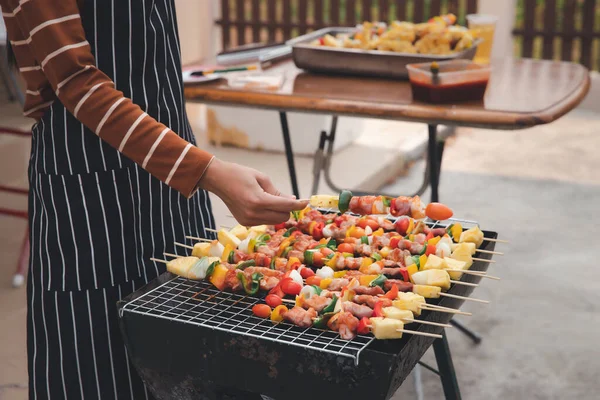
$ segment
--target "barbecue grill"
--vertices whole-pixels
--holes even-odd
[[[350,341],[341,340],[336,332],[311,328],[305,329],[286,323],[274,324],[270,321],[254,316],[251,311],[253,305],[263,300],[259,297],[219,291],[206,282],[192,281],[167,272],[118,303],[121,331],[132,362],[155,397],[159,399],[220,399],[222,392],[243,391],[263,394],[278,400],[341,398],[352,399],[388,399],[393,395],[435,339],[430,337],[405,335],[401,340],[376,341],[372,336],[358,336]],[[447,398],[449,394],[445,387],[456,383],[449,354],[439,367]],[[447,324],[454,315],[424,310],[418,319]],[[465,300],[447,297],[428,302],[451,308],[459,308]],[[468,297],[475,288],[454,284],[448,293]],[[429,333],[443,333],[443,328],[424,324],[414,324],[411,329]],[[476,260],[470,270],[486,271],[489,263]],[[463,274],[461,281],[477,283],[481,280],[480,276]],[[495,242],[485,241],[480,248],[493,251]],[[497,233],[484,230],[485,238],[497,239]],[[477,257],[491,260],[491,253],[478,253]],[[445,338],[438,340],[437,346],[447,349]]]

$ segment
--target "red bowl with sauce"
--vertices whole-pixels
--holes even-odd
[[[432,73],[432,62],[407,65],[413,96],[413,100],[431,103],[452,103],[466,101],[479,101],[483,100],[491,72],[491,67],[484,65],[480,65],[468,60],[453,60],[449,61],[437,62],[439,69],[437,74]]]

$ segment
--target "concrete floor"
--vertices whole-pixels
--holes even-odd
[[[596,155],[600,145],[599,125],[600,114],[577,111],[552,124],[524,131],[508,132],[462,129],[449,143],[445,153],[440,196],[460,217],[479,220],[485,229],[497,231],[511,243],[498,248],[506,253],[490,270],[503,281],[487,281],[475,292],[478,297],[493,301],[490,305],[465,305],[475,315],[461,320],[484,335],[484,342],[477,347],[455,330],[449,330],[449,339],[464,399],[501,398],[528,399],[596,399],[600,390],[600,383],[596,376],[600,370],[600,349],[596,343],[600,328],[600,307],[597,303],[600,273],[594,260],[600,247],[595,241],[599,235],[597,206],[600,202],[600,158]],[[25,323],[26,311],[24,289],[11,289],[10,283],[25,225],[24,221],[2,216],[0,220],[0,328],[0,400],[26,399]],[[216,149],[220,157],[247,164],[269,174],[279,188],[286,190],[289,186],[284,156],[275,154],[256,156],[240,150]],[[0,139],[1,164],[0,181],[4,183],[22,182],[25,175],[27,144],[20,139]],[[412,192],[420,183],[422,163],[417,163],[406,177],[385,189],[397,193]],[[422,374],[426,399],[442,398],[441,386],[436,376],[424,370]],[[307,195],[310,185],[311,161],[301,158],[297,163],[302,193]],[[348,186],[352,181],[351,164],[339,169],[339,163],[333,176]],[[216,199],[213,205],[218,223],[231,224],[224,205]],[[393,399],[414,398],[412,380],[408,379]],[[2,196],[0,204],[26,207],[25,200],[16,196]],[[0,119],[17,111],[0,105]],[[428,353],[424,359],[434,365],[432,354]]]

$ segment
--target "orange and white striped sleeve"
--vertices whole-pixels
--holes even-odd
[[[11,41],[26,46],[31,58],[32,68],[40,67],[60,101],[75,117],[113,147],[145,169],[154,176],[189,198],[195,191],[197,185],[213,156],[182,139],[174,132],[148,115],[138,106],[116,89],[110,78],[96,68],[90,46],[86,39],[76,0],[4,0],[2,9]]]

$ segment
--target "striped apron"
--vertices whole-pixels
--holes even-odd
[[[29,211],[31,249],[28,282],[28,309],[27,332],[30,399],[145,399],[151,396],[129,361],[118,327],[116,302],[164,271],[164,265],[151,262],[150,257],[162,258],[163,252],[182,253],[174,244],[175,240],[183,243],[185,235],[207,237],[204,227],[215,227],[207,192],[199,191],[189,201],[156,179],[104,142],[74,118],[57,99],[34,128],[29,171],[30,192]],[[181,73],[179,41],[173,0],[86,0],[82,12],[82,21],[98,67],[115,82],[115,86],[148,114],[167,126],[191,143],[195,142],[185,111]]]

